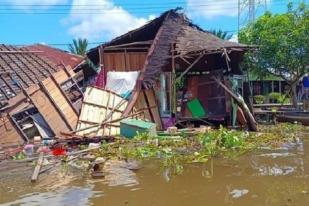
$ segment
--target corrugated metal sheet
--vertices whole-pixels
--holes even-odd
[[[109,121],[114,120],[120,118],[128,103],[129,102],[118,95],[110,91],[105,90],[93,87],[88,87],[84,94],[84,98],[80,115],[78,122],[77,130],[85,129],[91,126],[98,125],[98,126],[78,132],[78,135],[88,135],[92,136],[97,135],[103,136],[116,135],[120,133],[120,123],[118,122],[113,123],[113,125],[107,125],[102,128],[99,125],[104,121]]]

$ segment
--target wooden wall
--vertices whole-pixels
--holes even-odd
[[[107,70],[108,71],[138,71],[142,69],[146,60],[147,52],[118,52],[106,53],[106,51],[103,55],[103,62],[104,66]]]
[[[62,70],[59,71],[43,81],[38,85],[34,85],[27,89],[26,91],[30,99],[26,97],[26,95],[22,93],[13,98],[8,103],[13,106],[9,113],[11,115],[16,114],[28,104],[30,103],[37,108],[39,112],[43,117],[51,129],[53,130],[54,134],[59,135],[63,132],[67,132],[72,130],[76,128],[77,121],[78,119],[78,115],[75,111],[70,101],[66,98],[64,93],[62,92],[60,84],[71,77],[71,73]],[[23,137],[14,124],[10,118],[6,117],[0,121],[0,145],[11,144],[18,144],[24,142]],[[2,116],[6,116],[6,114],[2,112]]]
[[[157,129],[158,130],[162,130],[163,126],[158,105],[159,105],[156,99],[155,93],[153,89],[149,89],[145,90],[140,90],[138,98],[134,106],[139,111],[143,110],[144,112],[144,116],[146,120],[156,123]]]
[[[4,116],[0,118],[0,147],[4,147],[14,145],[22,144],[24,141],[15,128],[13,123],[11,121],[7,116]]]

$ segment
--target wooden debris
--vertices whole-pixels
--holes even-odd
[[[252,131],[257,131],[257,121],[256,123],[255,119],[243,99],[240,98],[230,90],[227,86],[223,84],[220,80],[213,76],[213,79],[229,94],[235,101],[242,110],[244,113],[246,119],[248,123],[249,129]]]
[[[37,162],[37,165],[36,165],[31,178],[31,182],[36,182],[40,173],[41,167],[43,163],[44,157],[44,155],[42,151],[39,155],[39,158]]]

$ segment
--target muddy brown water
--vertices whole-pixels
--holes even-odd
[[[58,173],[53,173],[46,176],[40,176],[39,182],[35,184],[30,184],[29,177],[31,170],[26,169],[19,175],[12,178],[2,174],[0,178],[0,205],[105,205],[109,206],[126,205],[146,206],[156,205],[160,206],[205,205],[217,206],[223,205],[258,206],[286,206],[290,205],[305,206],[309,205],[309,140],[304,140],[291,144],[285,144],[276,149],[263,148],[258,151],[249,153],[235,159],[215,158],[205,164],[193,164],[185,165],[183,173],[176,176],[171,175],[169,171],[161,168],[159,163],[155,161],[144,161],[141,170],[126,172],[118,168],[112,172],[121,175],[115,179],[111,178],[103,179],[93,179],[86,175],[79,173],[59,177]]]

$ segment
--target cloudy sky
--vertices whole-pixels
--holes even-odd
[[[87,38],[95,47],[95,43],[107,41],[115,37],[140,26],[159,15],[166,10],[178,7],[182,7],[187,15],[196,23],[205,29],[222,29],[236,34],[238,26],[238,0],[0,0],[0,23],[1,27],[0,38],[0,43],[14,44],[18,45],[23,44],[31,44],[37,42],[41,43],[54,44],[58,47],[66,48],[65,44],[71,42],[72,38],[82,37]],[[279,13],[286,11],[286,6],[289,0],[266,0],[268,10]],[[246,23],[246,9],[242,8],[241,24]],[[258,15],[266,9],[261,5],[258,9]],[[301,0],[292,0],[293,2],[297,3]],[[265,2],[265,0],[260,0],[261,2]]]

